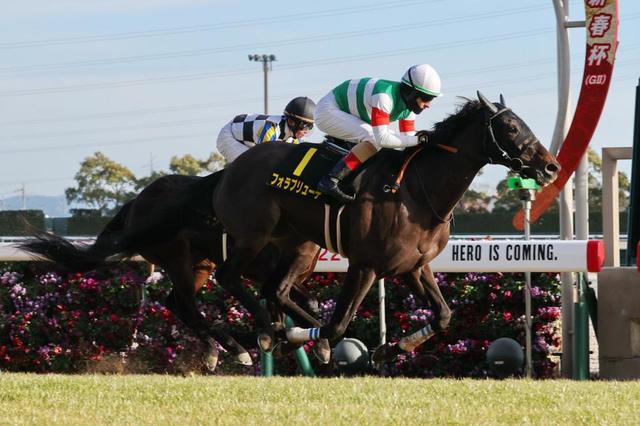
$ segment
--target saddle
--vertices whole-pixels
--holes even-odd
[[[315,189],[319,181],[326,176],[337,162],[348,153],[354,144],[350,142],[327,135],[321,144],[309,143],[303,143],[296,145],[284,160],[275,166],[267,185],[275,189],[297,195],[306,198],[318,199],[323,195]],[[345,179],[343,185],[355,187],[359,186],[356,180],[364,170],[379,161],[390,161],[383,176],[384,184],[380,187],[384,193],[395,193],[399,185],[399,181],[402,177],[403,170],[402,166],[407,154],[414,150],[410,148],[404,151],[399,151],[391,149],[385,149],[365,162],[356,172]],[[326,200],[331,204],[336,203],[334,199]]]

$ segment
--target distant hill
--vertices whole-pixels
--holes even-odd
[[[66,217],[70,216],[69,208],[64,195],[54,196],[43,196],[36,195],[26,197],[26,209],[42,210],[45,214],[46,217]],[[14,196],[0,200],[0,210],[15,210],[22,209],[22,198],[19,196]]]

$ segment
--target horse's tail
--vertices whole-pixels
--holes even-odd
[[[107,264],[107,259],[117,254],[117,259],[109,259],[109,261],[125,259],[130,254],[124,253],[114,236],[118,235],[124,228],[126,219],[132,204],[131,200],[121,208],[113,219],[111,219],[97,238],[95,243],[90,245],[79,243],[75,243],[54,234],[42,232],[37,234],[31,239],[25,241],[18,245],[19,248],[40,258],[54,262],[71,271],[78,272],[83,272],[100,268]]]
[[[185,219],[189,214],[195,203],[207,204],[203,199],[202,195],[211,193],[221,176],[222,172],[218,172],[197,181],[186,190],[174,195],[172,199],[164,206],[156,210],[156,217],[150,222],[141,227],[126,229],[125,224],[134,200],[130,201],[124,205],[99,234],[94,244],[75,244],[64,238],[48,233],[41,233],[19,245],[20,248],[39,257],[59,264],[66,269],[77,272],[82,272],[101,268],[114,261],[121,261],[131,257],[144,248],[168,241],[176,236],[187,224]],[[209,198],[210,213],[213,214],[213,207]]]

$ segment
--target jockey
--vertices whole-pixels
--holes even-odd
[[[317,189],[324,194],[334,197],[345,203],[353,201],[354,197],[346,194],[339,188],[340,181],[350,174],[381,148],[404,148],[427,142],[428,136],[426,131],[415,131],[415,116],[430,106],[432,99],[441,96],[441,83],[439,75],[429,64],[414,65],[406,71],[400,82],[379,79],[367,78],[348,80],[338,86],[320,100],[315,112],[315,120],[319,129],[328,135],[356,143],[350,152],[335,165],[332,171],[319,182]],[[389,129],[389,123],[399,120],[399,132]]]
[[[290,101],[285,108],[283,115],[273,115],[243,114],[237,116],[223,127],[219,133],[217,141],[217,148],[228,164],[234,161],[239,156],[250,148],[263,142],[276,141],[282,141],[292,143],[296,143],[310,132],[314,124],[314,113],[316,105],[312,100],[306,97],[297,97]]]

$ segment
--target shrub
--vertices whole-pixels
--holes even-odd
[[[38,272],[26,264],[14,263],[0,270],[0,369],[14,371],[60,372],[108,371],[164,372],[175,373],[194,369],[203,345],[162,304],[172,285],[160,272],[147,277],[140,265],[126,265],[98,274],[61,274],[53,271]],[[498,337],[510,337],[524,343],[524,323],[523,276],[519,274],[469,274],[436,274],[439,286],[453,313],[449,329],[437,335],[413,352],[403,355],[382,370],[385,375],[419,377],[487,377],[485,355],[489,343]],[[552,377],[556,365],[548,356],[559,344],[559,282],[556,274],[533,274],[532,296],[533,328],[533,358],[535,377]],[[214,326],[227,328],[244,345],[255,346],[252,316],[210,279],[198,294],[199,309]],[[387,336],[393,341],[422,327],[433,318],[433,312],[412,296],[401,282],[387,279]],[[378,306],[377,291],[370,291],[347,331],[347,336],[361,339],[371,350],[378,345]],[[305,285],[319,301],[320,321],[327,322],[334,308],[342,274],[313,274]],[[252,368],[234,366],[223,353],[217,374],[260,373],[255,347],[252,351],[257,364]],[[279,372],[288,374],[296,372],[293,356],[276,363]],[[332,374],[331,368],[315,365],[320,374]],[[309,352],[313,343],[304,346]],[[144,304],[139,303],[144,293]],[[250,283],[245,284],[254,291]]]

